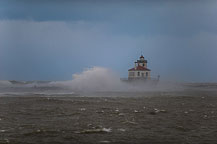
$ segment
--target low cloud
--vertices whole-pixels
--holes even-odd
[[[31,21],[1,20],[0,23],[0,79],[36,80],[67,80],[71,79],[71,74],[81,72],[83,68],[98,65],[103,67],[107,67],[116,71],[123,77],[127,77],[127,70],[133,66],[133,62],[138,58],[142,49],[144,55],[148,60],[148,65],[152,70],[152,74],[156,75],[160,74],[162,78],[189,81],[217,81],[217,68],[215,68],[217,60],[215,55],[217,52],[217,33],[202,31],[190,36],[178,36],[157,34],[155,35],[135,35],[116,33],[114,27],[110,23],[104,22],[96,22],[76,21],[72,22],[54,21],[39,22]]]

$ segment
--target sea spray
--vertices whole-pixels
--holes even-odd
[[[78,74],[73,74],[72,76],[72,80],[68,81],[65,81],[51,82],[51,85],[56,86],[63,87],[78,92],[84,92],[107,91],[116,91],[123,90],[124,88],[121,81],[119,75],[114,72],[111,70],[107,68],[99,67],[93,67],[91,68],[85,69],[84,71]]]
[[[181,89],[181,86],[176,83],[172,82],[163,82],[161,81],[156,83],[152,83],[152,81],[132,81],[132,82],[120,80],[120,76],[116,73],[110,69],[102,67],[93,67],[84,70],[83,72],[77,74],[73,74],[72,80],[64,81],[0,81],[0,95],[6,95],[10,94],[15,95],[53,95],[71,95],[75,93],[78,94],[84,92],[84,93],[95,92],[135,92],[156,91],[176,91]]]
[[[94,67],[84,71],[80,74],[74,74],[73,77],[72,84],[72,88],[76,90],[89,91],[108,91],[115,90],[119,89],[119,88],[121,84],[120,79],[116,73],[109,69],[101,67]]]
[[[91,67],[93,68],[85,69],[82,73],[78,74],[73,74],[72,78],[74,78],[70,81],[65,81],[52,83],[55,85],[58,85],[63,87],[72,89],[73,91],[82,92],[103,92],[101,91],[107,92],[112,91],[116,91],[123,92],[121,91],[130,92],[136,92],[151,91],[178,90],[180,87],[176,84],[172,82],[160,82],[154,83],[151,81],[133,81],[135,82],[124,81],[120,80],[120,76],[116,73],[110,69],[102,67]]]

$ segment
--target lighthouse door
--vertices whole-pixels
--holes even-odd
[[[148,72],[146,72],[146,77],[148,77]]]

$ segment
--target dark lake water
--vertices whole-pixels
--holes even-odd
[[[206,144],[212,144],[217,143],[217,92],[215,88],[202,90],[200,85],[197,89],[187,89],[179,91],[166,91],[144,92],[119,92],[73,93],[67,90],[67,93],[61,89],[53,87],[34,88],[8,87],[1,88],[0,107],[0,144],[80,144],[87,144],[106,143],[117,144],[121,143],[132,144]],[[49,91],[51,93],[44,93]]]

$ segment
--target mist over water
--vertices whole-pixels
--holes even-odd
[[[80,73],[72,75],[72,80],[64,81],[0,81],[0,94],[3,95],[7,94],[20,95],[26,94],[26,95],[30,94],[51,95],[65,95],[67,94],[97,92],[136,92],[157,91],[173,91],[182,90],[183,88],[181,85],[174,82],[161,82],[163,81],[153,83],[152,81],[142,82],[127,82],[121,80],[119,75],[112,70],[107,68],[102,67],[98,67],[94,66],[96,67],[89,68]]]
[[[54,86],[63,87],[70,89],[74,91],[80,92],[84,92],[103,91],[113,91],[124,90],[124,82],[123,84],[120,80],[120,78],[116,73],[109,69],[101,67],[93,67],[91,68],[85,69],[84,71],[78,74],[73,74],[72,76],[72,80],[68,81],[63,81],[53,82],[49,83]]]
[[[167,90],[171,89],[176,90],[182,88],[177,85],[178,84],[166,82],[157,82],[153,83],[152,81],[140,82],[129,82],[123,81],[121,80],[119,75],[110,69],[102,67],[94,67],[84,70],[82,73],[78,74],[74,74],[73,77],[72,81],[59,82],[55,82],[52,84],[59,84],[66,87],[73,89],[71,90],[80,91],[86,91],[84,92],[93,91],[91,92],[98,91],[152,91]]]
[[[73,75],[72,86],[73,89],[81,91],[105,91],[118,90],[123,88],[122,84],[118,75],[111,70],[106,68],[100,67],[92,67],[94,68],[87,69],[80,74],[75,74]]]

